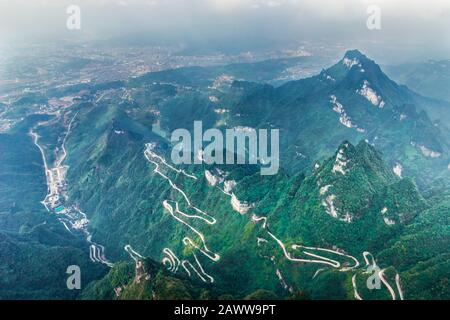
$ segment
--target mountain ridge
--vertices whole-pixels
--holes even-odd
[[[80,99],[73,108],[77,111],[70,135],[66,136],[68,196],[86,215],[92,240],[106,245],[104,254],[117,265],[106,278],[90,286],[85,292],[87,298],[114,299],[117,294],[114,289],[124,293],[120,298],[152,298],[151,289],[156,283],[156,269],[167,268],[160,279],[181,289],[182,297],[187,298],[185,289],[194,286],[191,297],[202,298],[201,288],[211,286],[238,299],[253,296],[260,290],[271,292],[271,297],[288,298],[298,291],[313,298],[355,299],[357,289],[364,298],[391,299],[387,288],[374,293],[364,288],[369,257],[380,266],[390,283],[400,276],[405,297],[418,299],[435,294],[439,298],[449,297],[443,283],[448,276],[448,197],[443,196],[448,155],[448,142],[440,127],[414,104],[422,103],[388,80],[377,65],[358,51],[350,51],[338,63],[316,76],[275,87],[265,84],[232,81],[225,75],[215,79],[204,79],[193,89],[182,75],[177,83],[166,83],[165,74],[152,75],[151,84],[140,81],[100,86],[107,93]],[[171,163],[168,132],[204,119],[204,126],[222,130],[239,126],[280,129],[283,168],[278,175],[263,177],[253,166],[177,165]],[[145,260],[154,272],[144,273],[123,260]],[[421,280],[422,272],[434,272],[433,281],[424,284]],[[29,118],[12,130],[28,132]],[[435,177],[443,179],[443,184],[433,184]],[[31,226],[19,226],[25,235]],[[58,133],[43,129],[39,134]],[[422,188],[428,192],[426,200],[422,195]],[[158,132],[151,130],[153,124],[159,128]],[[168,292],[163,285],[164,298]]]

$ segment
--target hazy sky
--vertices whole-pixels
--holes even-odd
[[[157,38],[177,42],[183,41],[206,44],[210,43],[260,45],[270,45],[304,40],[337,42],[346,41],[366,41],[374,45],[403,47],[419,56],[450,58],[450,0],[194,0],[0,0],[0,41],[27,41],[44,37],[52,39],[76,37],[96,37],[111,38],[136,33],[149,39]],[[66,27],[67,14],[65,9],[73,3],[81,8],[81,31],[68,31]],[[378,5],[381,10],[381,30],[371,31],[366,28],[367,8],[371,5]]]

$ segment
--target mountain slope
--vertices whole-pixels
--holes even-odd
[[[363,280],[364,252],[371,252],[392,282],[398,272],[406,275],[422,261],[434,266],[428,256],[411,259],[403,266],[387,254],[381,258],[380,254],[392,249],[405,233],[431,207],[420,194],[413,180],[398,176],[412,176],[424,184],[428,174],[437,168],[446,173],[446,142],[441,129],[412,104],[414,98],[386,77],[375,63],[356,51],[351,51],[339,63],[315,77],[286,84],[278,88],[247,82],[237,82],[218,88],[193,89],[177,85],[175,94],[170,90],[157,97],[157,84],[130,90],[126,100],[112,96],[103,99],[100,104],[90,103],[83,105],[67,143],[69,150],[69,194],[88,215],[94,241],[107,244],[106,253],[113,262],[128,259],[129,253],[123,248],[130,244],[141,255],[165,263],[171,270],[212,285],[240,299],[259,289],[271,290],[279,297],[287,297],[297,289],[315,298],[330,297],[329,286],[337,286],[336,297],[353,299],[352,276],[357,274],[357,284]],[[261,177],[257,168],[250,166],[194,166],[170,167],[170,145],[163,135],[179,127],[188,127],[197,119],[203,119],[205,127],[215,126],[222,129],[241,125],[259,128],[281,128],[282,170],[274,177]],[[297,262],[300,256],[307,258],[310,253],[321,256],[319,263]],[[378,294],[363,292],[368,297],[389,299],[389,292],[384,290]],[[339,267],[328,267],[326,259],[336,260]],[[419,297],[417,287],[411,285],[409,291]],[[158,123],[158,131],[150,131],[150,125]],[[144,97],[157,98],[146,104]],[[298,252],[300,246],[314,248]],[[361,266],[353,268],[355,258]],[[441,241],[437,247],[445,252]],[[222,107],[228,112],[215,112]]]
[[[81,97],[72,108],[77,110],[66,144],[68,199],[87,215],[92,241],[105,244],[105,256],[116,265],[106,277],[88,286],[81,296],[86,299],[215,298],[227,293],[239,299],[264,295],[277,298],[306,297],[317,299],[356,299],[359,293],[364,299],[420,298],[424,297],[449,298],[445,285],[448,278],[448,143],[447,128],[429,115],[427,100],[390,80],[375,63],[357,51],[349,51],[341,61],[314,77],[287,83],[281,87],[242,81],[231,82],[225,73],[211,78],[200,68],[159,73],[121,83],[99,85]],[[180,127],[191,129],[194,120],[203,120],[204,128],[215,127],[222,130],[239,126],[280,129],[282,167],[276,176],[261,176],[257,165],[205,165],[177,166],[170,162],[171,145],[167,138],[171,131]],[[66,252],[87,260],[87,242],[78,238],[63,238],[76,244],[72,249],[55,247],[56,242],[65,230],[41,227],[34,228],[27,215],[22,223],[5,214],[8,228],[22,229],[22,235],[32,228],[31,239],[3,234],[4,247],[13,252],[17,243],[32,243],[30,251],[20,249],[15,257],[26,270],[29,266],[25,260],[28,252],[37,252],[52,266],[53,260],[66,262]],[[18,152],[29,150],[35,164],[26,168],[15,167],[22,162],[4,160],[9,169],[41,172],[37,150],[32,151],[31,140],[24,139],[23,144],[17,144]],[[386,284],[378,291],[367,289],[368,267],[380,266],[379,274],[396,290],[393,295]],[[52,150],[62,128],[43,125],[40,129],[45,145]],[[36,174],[29,186],[31,197],[26,211],[39,203],[42,191],[32,189],[43,182],[43,175]],[[7,212],[18,206],[8,202],[0,202]],[[14,184],[11,195],[23,195]],[[15,130],[29,130],[26,121]],[[142,261],[134,266],[124,261]],[[40,244],[48,246],[42,253]],[[87,262],[86,268],[97,266]]]
[[[392,168],[396,166],[403,169],[403,175],[414,176],[421,187],[448,169],[449,159],[450,132],[444,117],[439,122],[436,115],[449,113],[442,110],[450,110],[450,105],[421,97],[408,89],[398,85],[387,77],[378,65],[355,49],[346,53],[343,59],[333,66],[310,78],[289,82],[278,88],[267,85],[244,82],[235,82],[219,89],[211,88],[198,92],[180,92],[175,100],[166,101],[160,108],[164,128],[169,132],[181,127],[190,129],[194,120],[204,119],[204,127],[214,126],[223,129],[231,127],[246,126],[257,128],[276,128],[281,130],[281,165],[292,173],[310,168],[315,160],[322,159],[335,150],[344,139],[354,143],[365,139],[381,150]],[[191,110],[201,110],[200,114]]]
[[[104,267],[92,264],[89,259],[88,245],[76,235],[68,232],[56,217],[48,214],[41,203],[46,193],[44,170],[38,147],[34,146],[31,138],[28,134],[28,127],[31,123],[26,121],[7,134],[0,134],[0,299],[74,299],[80,294],[80,290],[69,290],[66,285],[66,281],[69,275],[65,272],[70,265],[78,265],[82,271],[82,287],[93,280],[103,276],[106,271]]]
[[[450,61],[448,60],[437,61],[433,60],[419,63],[407,63],[399,65],[387,66],[385,68],[389,76],[396,80],[399,83],[406,85],[413,90],[423,95],[442,100],[450,101],[450,94],[448,89],[450,86]]]

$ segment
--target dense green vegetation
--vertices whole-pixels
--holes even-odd
[[[349,51],[344,59],[316,76],[275,87],[246,80],[266,82],[279,76],[294,61],[280,61],[206,68],[185,68],[154,73],[127,81],[58,89],[50,94],[60,96],[88,89],[89,94],[75,104],[78,113],[66,143],[69,197],[88,215],[93,241],[106,246],[106,257],[116,265],[104,276],[106,269],[89,261],[88,245],[80,235],[68,233],[39,203],[45,195],[45,179],[39,152],[27,135],[28,129],[43,116],[30,116],[0,138],[0,253],[0,298],[162,299],[354,299],[352,280],[354,275],[361,295],[368,299],[390,299],[388,290],[371,291],[364,286],[368,276],[363,265],[359,269],[343,271],[324,265],[289,261],[279,244],[267,232],[277,236],[293,258],[311,258],[304,251],[293,249],[292,244],[338,250],[363,262],[363,251],[370,251],[391,282],[399,272],[406,299],[448,299],[450,190],[448,169],[450,141],[448,128],[436,119],[436,110],[447,107],[446,103],[421,97],[389,79],[375,63],[357,51]],[[193,120],[202,120],[204,127],[228,128],[238,126],[280,129],[281,170],[276,176],[261,176],[257,165],[181,166],[199,179],[195,181],[166,168],[160,170],[187,194],[193,204],[217,219],[216,224],[207,224],[197,218],[188,222],[204,235],[208,248],[221,256],[216,263],[197,253],[204,270],[214,278],[214,283],[205,283],[193,273],[190,278],[181,266],[175,274],[159,263],[165,256],[162,249],[169,248],[181,259],[193,262],[195,250],[184,245],[182,240],[189,235],[198,246],[202,240],[193,230],[172,217],[162,205],[164,200],[179,201],[180,210],[190,214],[195,212],[144,156],[144,143],[154,142],[155,152],[170,161],[171,145],[164,134],[178,128],[192,129]],[[255,204],[248,214],[241,214],[232,209],[229,196],[205,180],[205,169],[217,174],[225,172],[225,179],[237,182],[233,192],[239,200]],[[63,123],[39,128],[45,151],[51,161],[67,122],[67,116]],[[65,288],[65,268],[70,264],[80,265],[86,276],[81,295]],[[375,105],[359,94],[366,79],[385,105]],[[130,256],[123,248],[128,244],[145,257],[141,266],[130,263]],[[356,128],[343,125],[334,104],[340,102]],[[215,83],[222,74],[229,74],[241,81]],[[267,217],[268,228],[252,220],[252,214]],[[108,89],[108,95],[97,102],[91,97]],[[392,170],[399,163],[403,169],[401,176]],[[331,252],[319,252],[329,259],[337,259]],[[22,102],[26,105],[41,97],[29,97]],[[352,262],[340,257],[343,267],[349,267]],[[358,63],[350,67],[343,62],[357,59]]]
[[[67,277],[66,270],[69,265],[78,265],[82,270],[82,288],[94,279],[102,276],[106,271],[104,267],[89,262],[88,246],[80,236],[68,233],[57,219],[49,214],[40,203],[46,194],[46,188],[43,164],[39,150],[33,145],[31,137],[27,135],[27,128],[33,121],[21,124],[9,134],[0,134],[0,277],[0,299],[74,299],[80,294],[80,290],[68,290],[66,284]]]

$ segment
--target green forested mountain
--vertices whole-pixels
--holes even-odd
[[[425,96],[443,100],[450,101],[450,94],[448,89],[450,85],[450,72],[449,68],[450,64],[449,60],[431,60],[427,61],[414,63],[405,63],[400,65],[386,66],[385,69],[389,76],[399,83],[407,86],[413,90]]]
[[[83,271],[82,284],[87,283],[103,275],[107,271],[103,267],[90,263],[88,249],[84,240],[74,234],[68,233],[56,217],[47,213],[41,203],[46,193],[45,178],[39,151],[34,145],[26,130],[19,126],[9,134],[0,134],[0,185],[1,189],[0,204],[0,299],[74,299],[80,294],[79,290],[68,291],[66,284],[67,277],[66,270],[69,265],[78,265]]]
[[[216,85],[210,86],[205,90],[192,89],[181,71],[167,71],[172,79],[179,72],[181,76],[172,82],[177,87],[178,95],[172,99],[165,100],[158,109],[161,114],[161,122],[169,132],[178,128],[191,128],[194,120],[202,120],[205,127],[215,126],[221,128],[240,126],[247,126],[257,128],[281,128],[281,147],[283,151],[281,163],[291,173],[310,168],[313,163],[319,159],[323,159],[335,150],[342,141],[347,140],[354,143],[365,139],[382,151],[391,167],[400,165],[405,175],[414,176],[421,187],[435,177],[448,170],[450,132],[448,128],[448,116],[449,103],[421,97],[405,87],[398,85],[387,77],[376,63],[356,50],[348,52],[342,60],[314,77],[289,82],[277,88],[268,85],[239,81],[229,83],[212,79]],[[162,73],[152,76],[152,83],[159,77],[165,80],[169,75]],[[142,86],[147,82],[145,77],[138,81]]]
[[[79,298],[90,299],[246,298],[361,299],[448,299],[449,254],[449,158],[450,138],[446,113],[439,118],[440,113],[450,107],[449,103],[422,97],[389,79],[377,64],[354,49],[334,65],[312,77],[275,86],[258,82],[282,70],[278,62],[256,78],[252,70],[262,65],[179,69],[153,73],[124,82],[58,89],[50,95],[79,94],[71,110],[56,116],[57,125],[42,125],[37,129],[49,161],[57,159],[63,142],[68,153],[63,164],[67,166],[67,201],[86,214],[91,241],[103,245],[107,259],[115,265],[104,278],[105,268],[87,261],[90,246],[78,234],[72,235],[54,221],[54,214],[45,212],[39,203],[45,196],[45,179],[37,148],[26,134],[32,125],[28,117],[13,129],[17,137],[5,135],[2,143],[15,145],[0,161],[5,179],[26,171],[23,190],[19,185],[7,184],[1,204],[5,216],[0,223],[7,252],[20,252],[20,267],[38,267],[38,262],[26,260],[28,252],[40,252],[46,263],[78,257],[90,276]],[[280,171],[275,176],[262,176],[256,165],[172,165],[170,132],[181,127],[191,130],[195,120],[202,120],[204,128],[280,128]],[[378,290],[369,290],[367,283],[373,273],[370,267],[377,267],[377,275],[385,284]],[[31,158],[25,168],[17,167],[24,152]],[[11,218],[16,211],[25,211],[25,222]],[[0,270],[18,270],[3,260]],[[49,297],[65,297],[63,293],[47,291]],[[31,224],[30,212],[36,212],[36,223]],[[14,281],[11,275],[5,283],[9,287]],[[46,218],[45,226],[32,227]],[[31,196],[22,199],[25,190]]]

